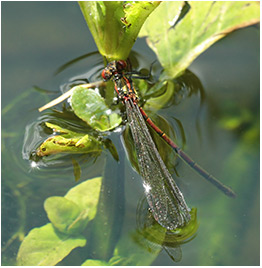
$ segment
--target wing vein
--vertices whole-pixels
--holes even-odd
[[[190,220],[190,210],[187,205],[181,192],[165,165],[159,154],[157,149],[153,141],[147,126],[138,106],[130,99],[125,101],[128,120],[136,149],[140,172],[142,177],[145,194],[153,215],[156,220],[163,226],[168,229],[174,229],[180,226],[182,226]]]

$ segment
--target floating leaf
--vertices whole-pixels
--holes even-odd
[[[52,129],[54,133],[64,134],[64,137],[69,138],[73,136],[78,136],[76,135],[82,136],[82,134],[81,133],[77,133],[67,129],[65,129],[57,125],[47,122],[45,122],[45,124],[48,128]]]
[[[160,1],[128,1],[124,2],[120,1],[79,1],[79,5],[95,41],[99,51],[101,54],[109,59],[127,59],[132,47],[135,42],[140,29],[146,19],[153,10],[159,5]]]
[[[72,96],[71,102],[73,110],[74,110],[75,114],[93,128],[98,131],[107,131],[116,127],[120,124],[122,120],[120,116],[116,113],[112,112],[107,106],[104,99],[94,90],[84,88],[80,86],[75,89],[75,90]]]
[[[141,30],[139,36],[142,37],[146,36],[148,44],[154,51],[165,70],[161,80],[174,78],[188,67],[194,59],[214,43],[229,33],[237,29],[251,25],[259,22],[260,14],[259,2],[237,1],[190,1],[185,3],[184,1],[164,1],[149,17],[146,21]],[[188,9],[182,14],[184,7],[189,4]]]
[[[72,251],[75,247],[82,247],[86,245],[86,240],[83,236],[79,235],[74,237],[64,234],[58,233],[50,223],[39,228],[35,228],[31,230],[24,240],[19,249],[17,257],[18,265],[21,266],[53,266],[59,262]]]
[[[61,135],[53,136],[44,141],[37,150],[37,156],[43,156],[60,153],[89,153],[96,152],[100,153],[102,149],[101,148],[101,144],[93,137],[89,135],[82,133],[78,133],[65,129],[53,124],[46,122],[47,127],[52,128],[54,132],[62,133]]]

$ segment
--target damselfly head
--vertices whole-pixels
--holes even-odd
[[[113,76],[117,76],[117,75],[121,76],[122,75],[122,71],[126,69],[127,65],[126,61],[122,60],[118,60],[120,61],[113,61],[107,64],[107,65],[103,70],[101,74],[101,75],[105,82],[106,81],[110,80],[112,77]]]
[[[101,74],[102,77],[104,81],[106,81],[110,80],[113,74],[110,69],[109,70],[107,66],[105,69],[104,68]]]

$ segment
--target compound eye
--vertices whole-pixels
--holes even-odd
[[[101,74],[102,78],[106,81],[110,79],[110,77],[107,70],[105,69],[104,69]]]
[[[127,65],[127,62],[123,60],[119,60],[118,62],[117,60],[117,67],[119,70],[123,70],[126,69]]]

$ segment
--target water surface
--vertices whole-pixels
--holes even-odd
[[[238,198],[232,199],[226,197],[181,162],[174,159],[179,177],[174,173],[174,177],[179,185],[190,207],[196,207],[199,225],[196,237],[190,242],[171,252],[179,260],[178,265],[259,265],[259,28],[250,27],[233,33],[214,45],[196,60],[189,68],[201,81],[205,94],[201,105],[200,93],[189,96],[185,93],[176,97],[176,101],[167,108],[158,111],[158,115],[163,116],[177,133],[177,142],[181,145],[184,139],[175,117],[182,124],[186,139],[184,149],[195,160],[235,190]],[[22,150],[27,126],[41,119],[37,108],[58,96],[72,78],[88,76],[88,71],[98,64],[99,56],[87,58],[56,76],[55,71],[66,62],[97,50],[76,2],[2,2],[2,265],[14,265],[21,238],[33,228],[41,226],[49,222],[42,204],[47,197],[56,195],[63,196],[72,187],[81,182],[75,182],[72,166],[66,162],[46,168],[34,169],[30,166],[30,161],[23,159]],[[140,177],[132,168],[126,156],[119,134],[111,134],[111,138],[123,160],[124,165],[121,171],[122,184],[118,187],[123,204],[115,204],[122,207],[122,222],[117,223],[122,226],[122,235],[136,229],[137,223],[137,207],[143,198],[143,190]],[[101,175],[106,155],[104,154],[93,164],[83,165],[82,180]],[[154,60],[154,54],[147,48],[144,40],[138,40],[133,49],[144,56],[144,61],[149,63]],[[151,265],[176,265],[165,249],[163,250]],[[50,90],[54,94],[43,94],[32,87],[35,86]],[[62,263],[68,265],[78,263],[77,259]]]

